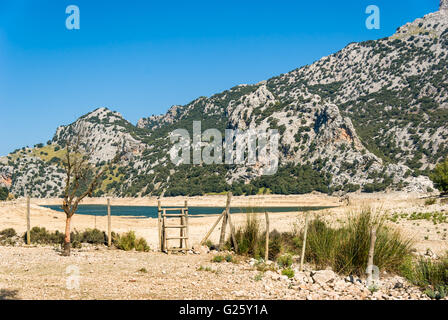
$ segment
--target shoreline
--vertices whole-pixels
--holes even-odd
[[[306,207],[339,206],[340,204],[339,197],[330,196],[322,194],[307,194],[305,195],[266,195],[244,196],[232,196],[232,207]],[[146,206],[157,207],[159,200],[163,206],[171,206],[180,207],[184,206],[185,201],[188,201],[188,205],[192,207],[225,207],[227,195],[207,195],[191,197],[184,196],[160,198],[154,197],[132,198],[125,198],[109,197],[112,206]],[[34,199],[30,202],[40,205],[58,205],[62,203],[62,198]],[[86,205],[106,205],[108,197],[101,198],[86,198],[79,204]],[[322,205],[323,202],[327,205]]]
[[[266,195],[236,196],[232,196],[231,207],[252,207],[256,208],[269,207],[337,207],[344,203],[344,197],[332,196],[322,193],[314,192],[309,194],[289,195],[278,195],[274,194]],[[86,205],[106,205],[109,198],[112,206],[152,206],[157,207],[159,200],[163,206],[184,206],[185,201],[188,201],[188,205],[192,207],[225,207],[226,203],[227,195],[205,195],[191,197],[187,196],[167,197],[159,198],[154,196],[152,197],[125,198],[113,197],[86,198],[79,204]],[[358,202],[385,201],[391,202],[407,200],[419,200],[434,196],[427,193],[412,193],[397,191],[386,193],[387,192],[376,193],[351,193],[346,196],[349,200]],[[30,202],[40,205],[58,205],[62,203],[63,198],[32,198]],[[24,197],[14,201],[25,201]]]

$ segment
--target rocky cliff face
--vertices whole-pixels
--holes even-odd
[[[195,194],[207,192],[220,192],[227,189],[238,190],[249,185],[248,192],[264,187],[278,193],[301,193],[316,190],[325,192],[378,191],[393,189],[425,192],[434,188],[427,175],[434,165],[448,155],[448,22],[447,2],[443,0],[439,11],[400,27],[394,35],[383,39],[350,44],[339,52],[323,58],[310,65],[253,85],[240,85],[208,98],[201,97],[184,106],[173,106],[166,114],[141,119],[135,127],[119,115],[101,107],[70,125],[58,128],[51,147],[64,146],[65,141],[74,139],[79,133],[87,133],[82,141],[86,149],[93,150],[92,163],[99,164],[106,162],[119,154],[121,161],[109,174],[102,186],[101,192],[124,196]],[[211,166],[174,166],[169,159],[169,133],[178,128],[191,129],[193,120],[200,121],[204,132],[207,128],[253,130],[277,129],[280,134],[280,169],[276,176],[268,178],[260,177],[260,162],[253,165]],[[39,187],[34,192],[34,196],[52,196],[61,187],[60,168],[40,153],[49,151],[39,149],[10,155],[6,163],[0,164],[0,170],[11,181],[12,189],[19,194],[36,170],[50,179],[44,182],[34,181]]]
[[[448,10],[448,0],[440,0],[440,11]]]
[[[128,122],[117,112],[112,112],[105,108],[100,108],[80,118],[74,123],[67,126],[62,126],[58,128],[53,139],[53,143],[64,146],[68,140],[73,144],[76,143],[77,137],[81,137],[81,144],[85,151],[91,152],[91,159],[92,163],[97,163],[106,162],[113,159],[118,153],[130,159],[139,154],[147,147],[138,139],[142,137],[135,136],[134,126]]]

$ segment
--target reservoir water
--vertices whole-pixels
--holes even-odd
[[[132,216],[144,218],[156,218],[158,215],[158,208],[155,206],[111,206],[111,215],[116,216]],[[231,213],[262,212],[266,211],[271,212],[301,212],[325,209],[331,207],[279,207],[257,208],[240,208],[236,207],[231,209]],[[83,215],[88,215],[103,216],[107,215],[107,205],[80,205],[76,213]],[[219,214],[225,209],[222,207],[189,207],[189,212],[190,216],[198,216]],[[63,212],[60,205],[46,205],[46,207],[56,211]]]

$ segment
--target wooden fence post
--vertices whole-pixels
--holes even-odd
[[[30,233],[30,224],[31,226],[30,219],[30,198],[28,195],[27,200],[27,237],[26,235],[27,241],[27,245],[29,245],[31,244]]]
[[[212,227],[201,242],[199,243],[202,245],[204,245],[210,236],[211,234],[214,230],[225,214],[225,209],[220,215]]]
[[[181,212],[185,215],[182,215],[181,220],[180,218],[181,225],[185,225],[187,227],[184,229],[185,228],[180,228],[180,238],[181,236],[180,243],[180,248],[183,248],[183,243],[185,243],[185,247],[188,251],[188,239],[182,239],[184,236],[185,238],[187,234],[188,236],[188,231],[186,228],[188,228],[188,223],[187,216],[186,216],[188,213],[188,202],[186,199],[184,202],[184,210]]]
[[[231,236],[234,247],[235,253],[238,253],[239,249],[238,250],[238,245],[235,232],[234,226],[231,220],[231,215],[230,210],[227,215],[228,219],[229,227],[230,225]]]
[[[108,197],[107,201],[107,205],[108,223],[108,247],[111,247],[112,243],[111,220],[111,211],[110,200]]]
[[[162,201],[158,200],[158,227],[159,243],[159,247],[160,251],[163,251],[163,244],[162,233],[161,216],[161,202]]]
[[[223,217],[223,221],[222,225],[220,239],[219,244],[219,248],[220,252],[222,250],[225,243],[225,234],[228,221],[228,215],[230,211],[230,206],[232,194],[231,192],[228,192],[227,196],[226,209],[225,213]]]
[[[190,241],[189,224],[189,215],[188,202],[186,199],[185,204],[186,214],[185,218],[186,230],[186,234],[187,238],[185,242],[186,248],[188,251],[190,248]]]
[[[269,218],[268,213],[269,212],[265,211],[266,229],[266,235],[265,256],[265,262],[267,262],[269,257],[269,234],[270,230],[269,225]]]
[[[305,218],[305,227],[303,240],[301,258],[300,267],[300,271],[303,271],[303,267],[305,255],[306,245],[307,239],[308,221],[308,213],[307,211]]]
[[[367,286],[369,287],[372,285],[373,281],[373,272],[374,260],[373,262],[374,254],[374,249],[376,241],[376,228],[372,226],[370,234],[370,245],[368,258],[367,273],[368,277],[367,278]]]

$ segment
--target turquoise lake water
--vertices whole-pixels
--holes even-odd
[[[154,206],[111,206],[111,214],[114,216],[134,216],[144,218],[156,218],[158,215],[158,208]],[[331,207],[271,207],[267,208],[252,208],[248,209],[244,208],[231,208],[231,213],[244,213],[248,211],[253,212],[262,212],[266,211],[271,212],[288,212],[309,211],[325,209]],[[103,205],[80,205],[76,214],[87,215],[103,216],[107,215],[107,206]],[[219,214],[225,209],[222,207],[189,207],[189,212],[190,216],[197,216],[213,214]],[[45,207],[61,212],[63,211],[59,205],[46,205]]]

